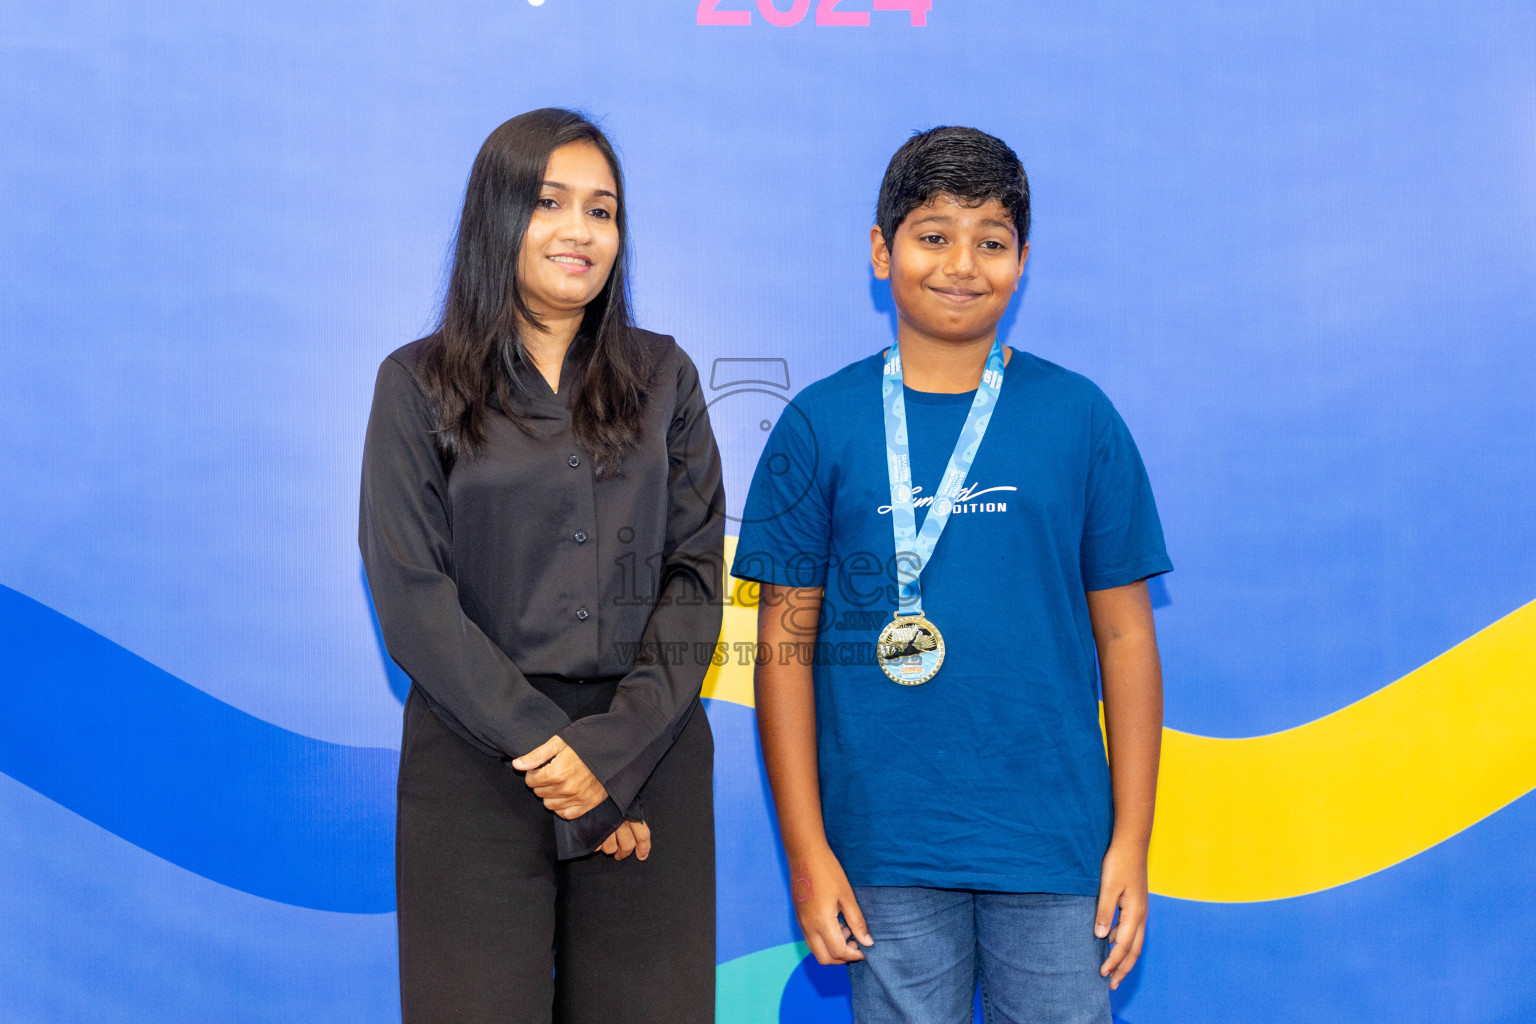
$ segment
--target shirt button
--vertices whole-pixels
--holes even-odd
[[[583,607],[578,609],[576,613],[577,620],[584,621],[590,616],[588,610]]]
[[[578,456],[572,453],[567,460],[569,467],[575,468],[580,465],[580,460]]]
[[[583,531],[579,531],[574,534],[574,540],[579,544],[584,544],[588,538],[586,533]]]

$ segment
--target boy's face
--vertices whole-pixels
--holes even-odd
[[[900,319],[907,329],[933,341],[963,342],[992,337],[1016,290],[1028,252],[1028,243],[1020,247],[1011,215],[995,198],[978,207],[969,207],[943,192],[913,211],[897,226],[894,241],[888,246],[877,226],[871,233],[873,270],[879,279],[888,279]]]

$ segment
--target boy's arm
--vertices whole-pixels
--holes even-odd
[[[1162,681],[1152,611],[1146,584],[1144,580],[1124,586],[1086,593],[1100,664],[1114,808],[1114,831],[1103,863],[1095,931],[1100,937],[1111,936],[1115,944],[1101,970],[1115,989],[1135,964],[1143,945],[1148,905],[1147,857],[1152,827],[1162,727]],[[1118,905],[1119,921],[1110,928]]]
[[[791,890],[795,912],[809,948],[820,964],[847,963],[865,958],[854,938],[867,947],[873,942],[843,869],[830,848],[825,835],[819,791],[812,652],[815,643],[823,593],[822,588],[792,588],[763,583],[761,587],[758,617],[758,641],[772,654],[755,667],[756,718],[768,776],[791,873]]]

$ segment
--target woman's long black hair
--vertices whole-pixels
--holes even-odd
[[[503,412],[526,431],[534,430],[512,401],[515,365],[533,368],[518,333],[518,325],[540,323],[527,304],[517,276],[523,238],[541,191],[550,153],[572,142],[590,142],[607,158],[617,187],[616,224],[620,242],[607,282],[589,306],[566,358],[573,360],[580,383],[572,409],[574,435],[593,458],[599,476],[615,473],[623,455],[639,441],[648,371],[646,355],[632,333],[627,297],[627,235],[623,180],[618,160],[602,130],[580,115],[560,108],[544,108],[513,117],[491,133],[478,153],[470,175],[456,239],[453,263],[440,320],[424,354],[424,381],[437,408],[436,444],[446,462],[476,454],[485,443],[488,401],[493,394]]]

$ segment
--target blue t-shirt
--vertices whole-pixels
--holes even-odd
[[[924,612],[945,636],[946,658],[935,679],[918,687],[893,684],[873,660],[875,639],[896,608],[895,557],[882,416],[882,356],[874,354],[806,388],[781,416],[759,461],[745,509],[732,575],[778,585],[826,588],[814,672],[821,796],[828,839],[853,884],[926,886],[1091,895],[1097,893],[1101,860],[1110,839],[1112,804],[1108,769],[1099,726],[1097,666],[1085,591],[1117,587],[1171,569],[1149,483],[1134,441],[1107,397],[1084,377],[1016,349],[1006,365],[1000,398],[960,499],[920,580]],[[919,527],[962,428],[974,394],[935,394],[907,390],[905,396]]]

